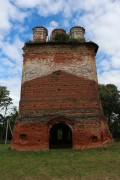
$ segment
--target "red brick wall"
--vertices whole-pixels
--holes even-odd
[[[111,141],[112,138],[109,132],[108,126],[103,114],[99,97],[98,92],[97,75],[96,71],[95,58],[95,54],[97,50],[97,46],[93,43],[70,44],[42,43],[38,44],[32,43],[27,45],[22,49],[24,50],[23,73],[19,111],[19,116],[16,123],[13,134],[12,147],[13,149],[24,150],[32,150],[49,149],[49,136],[50,128],[56,123],[61,122],[70,126],[72,130],[72,134],[73,148],[78,149],[86,148],[91,147],[100,146],[109,141]]]
[[[22,150],[33,150],[48,149],[49,147],[49,142],[48,131],[47,127],[45,123],[39,124],[41,123],[36,123],[24,122],[20,123],[20,122],[15,124],[14,133],[14,135],[12,141],[12,147],[13,149]]]
[[[58,72],[50,74],[51,75],[41,77],[30,81],[25,82],[22,86],[21,94],[20,109],[20,115],[29,113],[28,114],[36,111],[36,113],[44,110],[49,112],[49,110],[56,109],[56,111],[59,109],[63,110],[70,109],[68,110],[76,109],[77,112],[81,112],[87,113],[88,111],[92,113],[101,114],[102,112],[98,95],[98,88],[96,82],[82,78],[60,71],[58,71]]]
[[[45,44],[35,45],[35,44],[27,46],[24,47],[24,59],[23,64],[24,62],[23,69],[23,74],[22,83],[32,80],[36,78],[48,75],[54,72],[54,71],[61,70],[77,76],[79,77],[83,77],[97,82],[96,68],[95,61],[95,56],[96,46],[92,44],[80,44],[76,45],[66,44],[51,44],[47,43],[49,44]]]
[[[74,144],[74,148],[77,149],[83,149],[93,147],[97,147],[101,146],[106,143],[111,141],[112,139],[112,137],[110,133],[108,128],[107,121],[103,119],[99,119],[95,118],[97,119],[89,119],[84,121],[84,120],[77,123],[76,123],[74,128],[75,128]]]
[[[14,131],[14,136],[12,142],[12,149],[23,150],[27,151],[34,150],[49,149],[49,138],[50,128],[57,123],[61,123],[66,124],[71,128],[72,132],[72,148],[75,149],[82,149],[86,148],[103,146],[106,143],[112,140],[112,138],[109,132],[107,124],[105,120],[100,119],[92,120],[94,119],[88,120],[82,120],[78,122],[76,122],[73,120],[66,119],[62,118],[56,118],[54,119],[53,119],[47,123],[43,122],[39,123],[31,123],[27,122],[17,123],[16,124]]]

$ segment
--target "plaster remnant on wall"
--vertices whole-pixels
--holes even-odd
[[[33,60],[29,60],[24,64],[23,69],[23,74],[22,85],[25,82],[32,80],[39,77],[45,76],[59,70],[66,71],[64,72],[70,73],[79,77],[83,77],[88,79],[93,80],[97,82],[96,72],[94,64],[94,62],[92,63],[91,57],[87,58],[87,57],[82,61],[75,60],[75,59],[70,62],[72,63],[66,62],[65,63],[63,59],[63,63],[55,63],[53,58],[51,57],[46,58],[48,59],[40,59],[36,58]]]

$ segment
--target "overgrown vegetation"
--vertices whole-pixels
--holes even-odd
[[[77,150],[67,149],[65,150],[61,149],[45,151],[33,152],[20,152],[14,151],[9,149],[10,146],[0,145],[0,180],[17,180],[19,179],[26,180],[50,179],[48,180],[56,179],[54,180],[61,179],[65,180],[70,179],[70,180],[75,179],[79,179],[86,180],[91,179],[91,180],[114,179],[120,179],[120,142],[114,142],[108,147],[97,148],[84,150]]]
[[[64,33],[57,33],[54,38],[54,41],[57,42],[68,42],[69,40],[69,35]]]
[[[111,132],[113,136],[113,138],[118,139],[120,140],[120,91],[118,91],[117,87],[113,84],[101,85],[103,84],[99,85],[99,92],[102,105],[104,113],[104,114],[108,120],[109,127]]]
[[[85,42],[85,41],[84,37],[83,39],[76,39],[67,34],[63,33],[57,33],[54,38],[53,41],[56,42],[65,42],[74,43]]]

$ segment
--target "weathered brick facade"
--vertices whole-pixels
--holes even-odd
[[[15,125],[12,143],[12,148],[19,150],[36,150],[53,148],[72,147],[70,148],[80,149],[98,146],[100,146],[112,140],[112,138],[108,128],[107,122],[103,114],[98,92],[97,74],[96,72],[95,57],[98,47],[95,43],[91,42],[76,43],[40,42],[38,43],[32,42],[30,43],[26,43],[23,49],[24,53],[23,66],[23,73],[21,91],[21,96],[19,110],[19,116]]]

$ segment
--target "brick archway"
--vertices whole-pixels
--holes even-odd
[[[70,127],[67,124],[60,122],[55,124],[50,128],[49,133],[49,148],[52,149],[71,148],[73,147],[72,136],[72,131]]]

